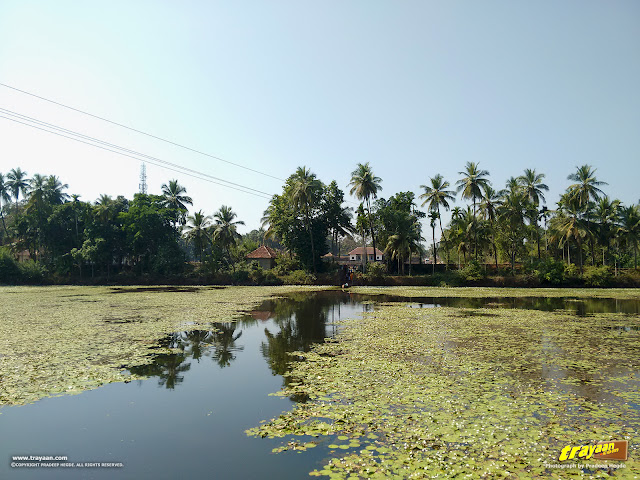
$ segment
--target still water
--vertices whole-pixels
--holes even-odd
[[[177,354],[156,356],[152,365],[133,368],[131,372],[148,376],[148,380],[108,385],[78,395],[48,398],[29,405],[1,408],[0,414],[0,478],[17,479],[107,478],[134,479],[219,478],[223,479],[286,478],[308,478],[308,472],[322,465],[330,452],[320,438],[320,446],[302,453],[293,451],[275,454],[270,451],[281,444],[280,440],[248,438],[244,431],[291,408],[293,400],[268,395],[281,389],[290,360],[288,352],[305,350],[338,332],[337,321],[356,317],[375,307],[373,302],[406,301],[414,308],[427,308],[442,305],[465,308],[529,308],[546,310],[563,309],[582,315],[605,312],[639,313],[638,301],[529,298],[510,299],[412,298],[352,295],[336,291],[299,294],[287,298],[267,301],[235,322],[214,323],[208,331],[177,332],[164,339],[164,346],[179,349]],[[40,455],[65,456],[73,463],[121,463],[123,467],[103,468],[9,468],[13,455]]]

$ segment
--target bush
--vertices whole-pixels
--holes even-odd
[[[5,247],[0,250],[0,283],[7,283],[11,284],[18,283],[20,280],[21,273],[17,262],[11,253]]]
[[[262,284],[265,278],[265,274],[263,268],[255,261],[250,264],[248,276],[252,283],[258,284],[258,285]]]
[[[379,283],[383,281],[384,277],[387,272],[387,268],[385,264],[381,262],[375,262],[367,265],[367,273],[363,277],[364,281],[368,283]]]
[[[472,281],[470,282],[481,280],[484,276],[482,269],[478,261],[472,259],[463,269],[459,271],[459,275],[463,281]]]
[[[289,274],[282,277],[283,282],[288,285],[310,285],[314,284],[316,280],[315,276],[309,273],[304,270],[295,270]]]
[[[297,259],[291,258],[287,255],[279,254],[275,261],[275,265],[274,270],[276,275],[281,276],[287,275],[297,270],[300,270],[302,267],[300,263]]]
[[[578,267],[574,264],[566,264],[564,268],[564,275],[566,279],[577,279],[579,276],[579,271]]]
[[[38,284],[42,282],[46,274],[44,267],[39,263],[37,263],[32,260],[28,260],[19,264],[20,276],[22,282],[30,284]]]
[[[554,285],[558,285],[564,282],[565,278],[565,264],[561,261],[556,261],[552,258],[536,262],[535,268],[531,273],[536,276],[541,283]]]
[[[594,266],[585,267],[582,277],[586,285],[590,287],[604,287],[610,285],[612,278],[612,273],[609,267],[605,266],[596,267]]]

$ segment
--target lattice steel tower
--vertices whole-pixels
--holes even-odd
[[[146,194],[147,194],[147,181],[146,168],[146,164],[143,162],[141,166],[140,179],[139,189],[139,193]]]

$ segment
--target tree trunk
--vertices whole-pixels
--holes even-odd
[[[376,240],[375,238],[373,224],[371,215],[370,200],[371,199],[367,198],[367,206],[369,219],[370,229],[372,237],[372,242],[374,253],[373,257],[375,263],[376,255]]]
[[[307,227],[309,234],[311,244],[312,256],[312,265],[314,274],[317,274],[316,263],[315,249],[314,246],[313,233],[311,227],[311,220],[308,211],[308,207],[307,210],[306,214],[307,220]]]
[[[474,244],[475,260],[477,261],[478,256],[477,245],[477,234],[476,213],[476,198],[474,195],[473,199],[474,213],[473,221],[474,233]]]
[[[437,253],[435,241],[435,222],[432,227],[432,231],[433,249],[433,260],[432,273],[435,273],[435,267],[437,255]]]
[[[441,235],[442,237],[445,241],[446,264],[446,270],[448,270],[450,258],[449,257],[449,250],[447,240],[443,230],[441,219],[439,212],[439,206],[438,208],[438,214],[439,222],[441,230]]]

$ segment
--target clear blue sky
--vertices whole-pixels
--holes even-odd
[[[120,1],[101,2],[4,0],[0,4],[0,82],[79,108],[284,179],[300,165],[307,165],[326,184],[334,178],[347,194],[350,174],[358,162],[369,162],[382,181],[384,198],[406,189],[421,194],[419,186],[439,172],[454,185],[467,161],[479,162],[497,188],[529,167],[546,174],[551,207],[570,182],[565,178],[581,164],[592,164],[599,178],[609,183],[604,191],[628,204],[640,200],[640,3],[636,1],[444,1],[258,1]],[[19,166],[29,173],[57,174],[84,201],[93,201],[102,193],[132,197],[138,188],[140,162],[0,119],[0,173]],[[0,87],[0,106],[269,193],[280,193],[282,182],[174,147]],[[161,184],[176,177],[194,199],[194,208],[210,214],[226,203],[248,224],[243,232],[257,227],[268,201],[148,164],[149,192],[159,194]]]

